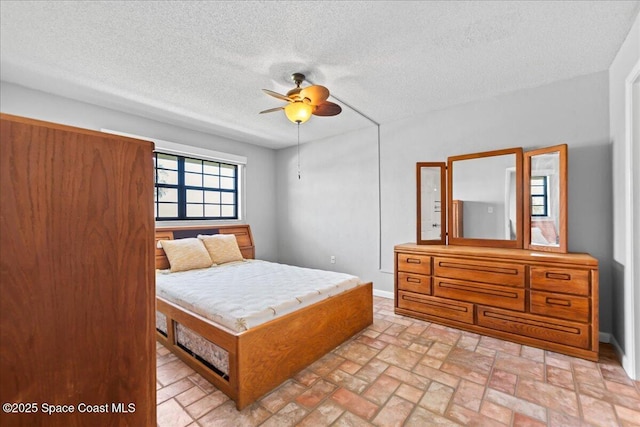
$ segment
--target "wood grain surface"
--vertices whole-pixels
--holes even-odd
[[[146,426],[155,425],[155,395],[154,288],[152,143],[5,115],[1,115],[0,185],[3,200],[0,206],[0,264],[1,286],[0,311],[0,398],[2,402],[32,402],[40,405],[36,414],[3,414],[0,424],[16,426]],[[47,415],[42,413],[45,404],[74,406],[74,413]],[[114,413],[114,409],[126,409],[128,413]],[[81,411],[94,408],[98,413]]]

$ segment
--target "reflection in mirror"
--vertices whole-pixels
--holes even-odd
[[[535,150],[525,153],[525,175],[527,179],[525,183],[525,211],[526,215],[525,232],[525,247],[530,249],[565,253],[567,248],[566,199],[567,184],[566,167],[567,144]]]
[[[514,148],[489,152],[450,157],[448,161],[449,167],[449,244],[455,244],[518,248],[522,248],[522,148]]]
[[[445,163],[417,163],[417,244],[445,244],[445,238],[444,233],[445,227],[445,203],[444,199],[445,191],[444,189]]]
[[[462,213],[458,212],[458,224],[462,223],[462,227],[453,227],[458,229],[457,237],[480,239],[490,239],[515,240],[515,223],[509,226],[511,214],[515,220],[515,154],[504,155],[456,161],[454,165],[453,180],[453,201],[462,202]]]
[[[441,216],[441,195],[440,172],[438,168],[433,168],[423,167],[421,170],[421,187],[422,191],[421,204],[421,221],[422,225],[421,236],[421,240],[436,240],[441,238],[442,229]]]
[[[530,194],[531,236],[531,245],[555,246],[559,246],[559,208],[558,204],[559,198],[559,152],[532,156],[531,161]]]
[[[516,185],[517,187],[516,171],[516,167],[507,167],[505,175],[505,204],[506,214],[504,220],[504,238],[507,240],[516,240],[517,235],[516,231],[517,217],[517,206],[516,202],[517,198]]]

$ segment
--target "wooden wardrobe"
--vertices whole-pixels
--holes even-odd
[[[154,318],[155,304],[153,187],[152,143],[103,133],[1,114],[0,168],[0,401],[5,405],[0,416],[0,426],[152,426],[156,424],[156,391]],[[53,409],[68,411],[49,415],[43,412]]]

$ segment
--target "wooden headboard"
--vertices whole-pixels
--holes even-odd
[[[222,225],[220,226],[188,226],[162,227],[156,228],[155,237],[156,248],[155,251],[155,263],[156,269],[167,269],[170,267],[169,262],[162,248],[158,248],[157,244],[158,240],[171,240],[184,238],[195,237],[199,234],[235,234],[241,252],[245,259],[254,259],[255,255],[255,249],[251,232],[249,225]]]

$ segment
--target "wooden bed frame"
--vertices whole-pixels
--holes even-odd
[[[156,309],[167,317],[167,336],[156,331],[157,340],[233,400],[239,411],[256,400],[372,323],[373,313],[372,282],[365,284],[237,334],[232,333],[209,320],[160,297],[156,297],[157,304]],[[227,351],[229,355],[229,370],[228,381],[177,345],[175,329],[177,322]],[[235,234],[244,258],[254,259],[254,245],[249,225],[231,225],[227,226],[164,227],[156,229],[156,241],[161,240],[194,237],[198,234]],[[156,269],[170,268],[163,250],[156,246]]]

